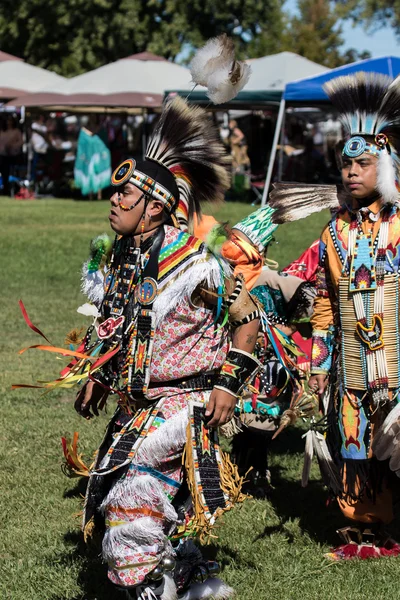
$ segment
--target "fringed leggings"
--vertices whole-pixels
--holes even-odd
[[[115,483],[102,504],[106,525],[106,531],[103,542],[103,556],[108,564],[108,575],[111,581],[120,586],[138,586],[157,565],[162,557],[173,553],[167,535],[174,530],[178,518],[172,502],[182,483],[182,456],[186,440],[186,432],[188,421],[188,399],[193,396],[198,401],[202,399],[202,393],[180,393],[165,399],[149,432],[139,447],[125,476]]]

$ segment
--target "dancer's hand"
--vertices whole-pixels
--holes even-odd
[[[235,407],[237,402],[237,398],[231,394],[222,390],[214,388],[211,393],[209,401],[206,408],[205,417],[212,417],[207,423],[207,427],[219,427],[230,421],[233,416]]]
[[[308,381],[308,385],[310,390],[318,395],[321,400],[328,384],[328,375],[324,374],[317,374],[311,376]]]
[[[103,388],[100,384],[89,380],[78,393],[74,405],[75,410],[83,417],[89,420],[94,416],[98,416],[99,412],[104,406],[108,396],[109,392]]]

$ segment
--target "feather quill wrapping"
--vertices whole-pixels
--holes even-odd
[[[343,186],[338,185],[315,185],[291,183],[273,183],[273,190],[269,196],[269,206],[275,210],[271,220],[276,224],[280,224],[305,218],[314,213],[319,212],[325,209],[339,209],[340,205],[345,204],[348,197],[345,192]]]
[[[197,85],[202,85],[208,89],[207,94],[211,101],[215,104],[220,104],[225,103],[234,98],[247,83],[251,73],[251,69],[249,65],[235,59],[235,50],[233,41],[225,33],[215,38],[210,39],[205,45],[197,51],[191,63],[190,68],[193,82]]]

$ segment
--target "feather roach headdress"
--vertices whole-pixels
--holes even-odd
[[[190,68],[193,82],[197,85],[201,85],[207,88],[207,95],[214,104],[220,104],[225,103],[234,98],[245,85],[248,81],[251,73],[251,69],[249,65],[241,61],[236,60],[235,53],[234,43],[232,39],[228,38],[225,33],[215,38],[210,39],[205,45],[197,51],[191,63]]]
[[[378,168],[377,189],[385,203],[394,204],[399,201],[398,183],[400,167],[399,155],[400,145],[400,78],[392,79],[381,74],[361,72],[351,76],[343,76],[325,83],[324,88],[332,103],[339,110],[339,116],[348,137],[341,154],[354,158],[364,153],[368,153],[379,158]]]
[[[186,229],[195,211],[200,216],[202,202],[223,200],[225,191],[229,188],[230,180],[228,172],[229,158],[205,110],[195,106],[189,106],[185,100],[178,97],[166,104],[147,148],[145,160],[137,163],[132,159],[125,160],[112,174],[112,184],[116,186],[122,185],[129,181],[153,198],[162,201],[167,211],[176,216],[182,229]]]

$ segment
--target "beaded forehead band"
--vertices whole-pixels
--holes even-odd
[[[386,135],[382,133],[380,133],[375,136],[375,144],[366,141],[365,138],[360,135],[351,137],[346,143],[343,149],[342,154],[343,156],[347,156],[351,158],[355,158],[360,156],[365,153],[378,157],[382,151],[388,146],[388,139]]]
[[[133,159],[127,159],[117,167],[117,168],[113,173],[111,179],[111,184],[114,186],[120,186],[126,183],[131,183],[155,199],[160,201],[164,204],[166,211],[171,211],[176,202],[175,197],[171,194],[169,190],[147,175],[136,169],[136,161]]]

